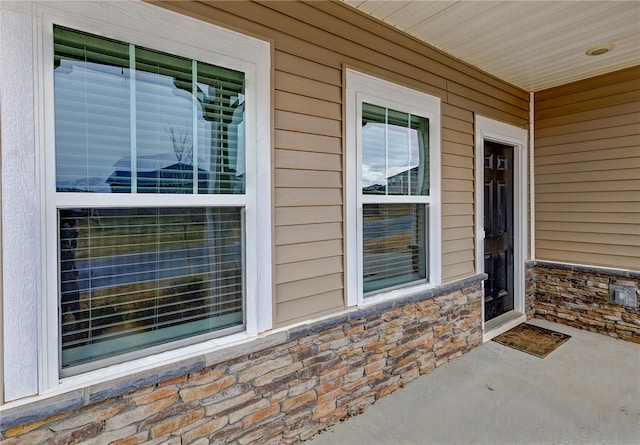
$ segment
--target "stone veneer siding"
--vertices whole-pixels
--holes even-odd
[[[49,401],[30,408],[17,408],[3,413],[1,445],[72,444],[126,444],[203,445],[211,443],[264,444],[288,444],[300,442],[344,418],[358,414],[376,400],[482,343],[481,308],[481,282],[486,276],[480,276],[420,295],[371,306],[271,336],[277,340],[264,340],[268,345],[247,352],[247,346],[234,357],[223,351],[216,363],[215,354],[171,368],[160,374],[133,376],[127,380],[86,389],[77,397]]]
[[[534,306],[534,317],[540,318],[630,341],[640,343],[640,307],[627,307],[609,302],[609,285],[628,285],[640,287],[640,272],[622,271],[601,268],[541,262],[528,264],[535,291]]]

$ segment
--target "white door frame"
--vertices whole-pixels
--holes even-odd
[[[493,326],[489,332],[485,329],[484,314],[484,300],[482,306],[483,341],[487,341],[521,323],[526,320],[525,305],[525,264],[527,256],[528,224],[528,204],[527,188],[528,168],[528,159],[527,130],[516,126],[481,116],[475,114],[475,185],[476,197],[475,201],[476,249],[476,271],[484,274],[484,142],[488,140],[505,144],[514,147],[514,262],[514,310],[504,315],[504,322],[497,326]]]

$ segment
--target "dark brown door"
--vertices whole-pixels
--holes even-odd
[[[513,228],[514,224],[513,161],[514,150],[511,146],[489,141],[484,141],[484,228],[485,232],[484,251],[485,272],[489,275],[484,287],[485,322],[514,309],[514,251]]]

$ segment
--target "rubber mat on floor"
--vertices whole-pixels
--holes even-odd
[[[521,351],[538,357],[543,358],[562,344],[572,336],[544,328],[524,323],[508,331],[493,338],[494,341],[501,344]]]

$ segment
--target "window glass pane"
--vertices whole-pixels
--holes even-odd
[[[130,129],[130,79],[128,45],[123,43],[87,35],[61,28],[55,28],[55,60],[54,64],[56,165],[57,191],[90,192],[110,192],[108,181],[114,166],[119,160],[130,155],[131,138]]]
[[[105,209],[78,208],[59,210],[59,248],[62,368],[75,366],[177,340],[230,328],[243,326],[243,232],[242,211],[238,208],[153,208],[137,209],[127,208]]]
[[[137,47],[135,51],[136,83],[135,87],[136,113],[136,148],[137,192],[142,193],[193,193],[194,154],[193,133],[193,97],[191,93],[192,77],[190,60]],[[125,184],[130,188],[130,158],[126,158],[121,165],[122,169],[117,169],[112,177],[111,187],[115,188],[117,184]]]
[[[365,293],[426,279],[426,257],[426,204],[364,204],[363,209],[363,289]]]
[[[230,194],[245,192],[244,73],[59,27],[54,27],[55,55],[56,170],[58,191],[109,192]]]
[[[362,117],[362,185],[364,194],[402,195],[428,195],[428,119],[413,115],[369,104],[363,102]]]
[[[245,106],[244,83],[244,73],[217,67],[199,62],[197,66],[198,78],[197,84],[198,104],[198,111],[199,165],[210,172],[207,193],[245,193],[245,125],[244,116]]]

